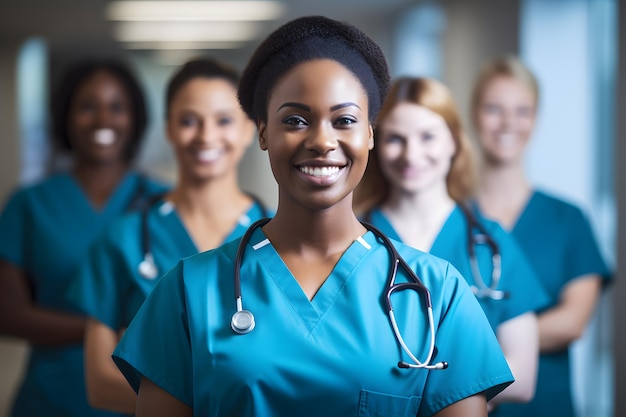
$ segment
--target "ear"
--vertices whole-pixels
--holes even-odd
[[[268,149],[267,144],[266,131],[267,133],[267,126],[265,122],[259,121],[258,124],[258,135],[259,145],[261,149],[262,150],[266,151]]]
[[[370,124],[368,128],[369,133],[368,144],[368,149],[371,150],[374,148],[374,135],[373,126]]]

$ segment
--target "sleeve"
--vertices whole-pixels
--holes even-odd
[[[193,406],[192,358],[185,292],[183,278],[183,264],[181,260],[176,267],[163,276],[142,306],[133,320],[113,353],[113,359],[134,390],[138,393],[141,377],[146,377],[161,388],[189,406]]]
[[[529,312],[537,312],[546,308],[552,303],[547,291],[537,274],[532,267],[521,249],[513,237],[496,224],[497,229],[493,232],[500,250],[502,262],[501,287],[507,294],[507,298],[501,301],[504,305],[501,323]]]
[[[565,268],[566,272],[566,277],[571,280],[584,275],[591,274],[599,274],[605,284],[613,278],[601,254],[596,240],[589,222],[580,209],[574,208],[568,223],[569,231],[570,235],[568,237]]]
[[[458,401],[476,394],[485,393],[488,401],[508,386],[514,379],[491,327],[478,302],[465,281],[454,267],[449,264],[443,290],[443,305],[436,334],[437,361],[448,361],[448,368],[444,370],[433,370],[429,372],[420,409],[419,416],[431,416],[446,407]]]
[[[28,213],[26,195],[25,191],[18,191],[10,197],[4,209],[0,215],[0,258],[13,264],[23,269],[24,267],[26,253],[25,251],[27,235],[26,233],[28,221]]]
[[[123,318],[124,296],[127,285],[125,279],[127,272],[123,270],[124,264],[120,248],[116,245],[116,240],[109,233],[105,233],[90,249],[88,254],[79,267],[76,275],[68,290],[67,300],[82,313],[97,320],[116,331],[124,327]]]

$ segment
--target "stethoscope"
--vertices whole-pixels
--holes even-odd
[[[148,201],[150,202],[141,208],[141,241],[143,257],[142,261],[138,264],[138,271],[141,277],[150,280],[155,279],[159,274],[158,268],[155,261],[151,246],[151,238],[148,223],[148,213],[151,207],[157,202],[162,200],[165,194],[160,194],[153,197]],[[256,196],[249,194],[256,206],[260,207],[262,218],[268,217],[268,212],[265,206]]]
[[[501,276],[501,257],[499,247],[484,227],[466,206],[459,204],[460,208],[467,220],[467,232],[468,254],[471,271],[475,284],[470,287],[477,298],[488,298],[494,300],[501,300],[508,297],[508,293],[497,289]],[[492,256],[492,273],[490,285],[486,285],[479,268],[475,248],[481,244],[487,244],[491,250]],[[363,218],[367,221],[371,221],[371,211],[368,211]],[[479,233],[473,233],[476,229]]]
[[[398,368],[418,368],[438,370],[448,368],[448,362],[439,362],[431,364],[435,351],[435,332],[431,298],[430,292],[406,262],[399,254],[389,239],[379,230],[367,222],[361,224],[382,240],[389,253],[391,264],[388,274],[385,295],[385,304],[395,337],[403,350],[413,363],[398,361]],[[398,328],[391,300],[391,295],[402,290],[414,290],[424,298],[427,311],[430,336],[429,352],[425,361],[419,361],[407,346]],[[255,222],[248,229],[241,239],[236,254],[234,272],[234,285],[236,304],[236,310],[231,319],[231,327],[234,332],[242,335],[251,332],[255,327],[255,319],[253,314],[248,310],[243,309],[242,303],[241,282],[240,273],[244,252],[252,234],[256,229],[268,223],[270,219],[265,218]],[[405,270],[412,282],[394,283],[399,266]]]

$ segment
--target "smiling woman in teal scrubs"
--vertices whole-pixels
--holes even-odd
[[[252,222],[266,216],[264,208],[239,188],[237,172],[238,164],[253,138],[255,126],[241,109],[237,99],[238,74],[229,66],[209,58],[198,58],[183,65],[173,76],[168,85],[166,97],[168,138],[175,151],[179,178],[176,187],[153,203],[146,211],[131,213],[115,222],[93,247],[70,291],[70,296],[84,313],[91,318],[87,325],[86,348],[86,376],[90,403],[96,407],[130,413],[134,413],[136,396],[111,359],[111,355],[119,339],[119,334],[127,327],[147,295],[155,287],[159,277],[173,267],[180,259],[212,248],[241,236]]]
[[[110,415],[90,408],[86,398],[83,365],[83,342],[86,319],[66,302],[66,291],[77,266],[96,237],[118,216],[147,195],[163,191],[164,187],[132,171],[131,166],[142,136],[146,121],[143,97],[139,86],[127,69],[118,62],[89,62],[79,63],[66,74],[53,102],[56,145],[72,154],[72,166],[69,172],[55,174],[39,183],[17,191],[9,200],[0,217],[0,332],[27,340],[32,346],[24,378],[12,408],[11,416],[77,417]]]
[[[473,95],[472,112],[484,161],[481,170],[481,178],[477,201],[479,207],[486,215],[499,221],[514,236],[548,291],[551,303],[538,316],[539,329],[540,357],[537,391],[534,399],[530,404],[506,406],[506,416],[551,416],[570,417],[574,415],[570,386],[569,345],[582,335],[595,307],[602,286],[612,276],[603,260],[588,221],[579,208],[533,188],[524,171],[523,156],[534,127],[538,101],[538,84],[532,73],[517,58],[507,57],[488,62],[478,78]]]
[[[407,283],[409,270],[414,271],[430,290],[432,305],[431,320],[417,291],[397,285],[391,297],[396,322],[385,308],[390,269],[396,264],[389,258],[392,247],[359,222],[352,209],[352,193],[362,177],[373,142],[372,125],[388,87],[388,71],[384,56],[377,45],[354,26],[321,17],[303,17],[281,26],[260,45],[247,66],[238,90],[243,109],[258,123],[260,148],[267,151],[280,192],[276,216],[261,227],[252,228],[248,239],[239,239],[214,250],[184,259],[162,278],[139,311],[114,352],[114,359],[138,394],[136,416],[354,416],[486,416],[486,401],[512,382],[512,376],[486,318],[464,280],[449,263],[395,242],[395,246],[409,267],[398,269],[394,283]],[[447,361],[445,369],[403,368],[399,361],[417,364],[418,360],[439,368]],[[243,309],[254,314],[254,328],[246,333],[252,324]],[[417,361],[401,348],[401,339]],[[234,281],[235,270],[240,271],[239,287]]]
[[[503,402],[522,402],[531,400],[535,387],[538,351],[536,311],[548,303],[547,295],[516,243],[495,223],[484,219],[478,212],[462,208],[473,191],[473,157],[470,144],[462,129],[459,115],[449,90],[437,80],[422,78],[402,78],[395,81],[379,115],[375,138],[375,146],[365,175],[354,202],[358,212],[363,210],[365,218],[393,238],[451,262],[475,290],[478,299],[496,334],[517,381],[490,402],[490,409]],[[474,252],[478,268],[473,270],[470,253]],[[485,237],[489,237],[495,246],[491,247]]]

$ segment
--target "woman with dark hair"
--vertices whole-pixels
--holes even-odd
[[[113,219],[152,193],[162,192],[165,188],[132,170],[133,157],[141,140],[146,121],[143,95],[131,72],[120,63],[109,61],[90,61],[79,64],[67,73],[53,100],[54,129],[57,146],[72,157],[70,172],[56,173],[39,183],[17,191],[9,200],[0,217],[0,333],[26,339],[32,346],[25,377],[13,406],[11,416],[95,416],[104,414],[90,408],[86,398],[83,365],[83,343],[86,319],[66,302],[66,291],[77,266],[94,240]]]
[[[369,416],[486,416],[486,401],[509,384],[513,378],[487,320],[464,280],[450,264],[401,244],[392,244],[383,234],[360,223],[352,208],[352,192],[361,180],[373,142],[373,122],[388,89],[389,77],[385,58],[377,44],[354,26],[322,17],[303,17],[285,24],[268,37],[253,54],[240,83],[239,98],[244,110],[258,125],[260,149],[266,150],[280,191],[276,216],[254,223],[243,237],[213,250],[184,259],[162,278],[140,309],[114,352],[114,359],[138,394],[136,416]]]
[[[255,126],[241,109],[237,100],[238,74],[233,68],[212,59],[199,58],[188,62],[176,71],[169,83],[166,95],[166,115],[167,137],[175,151],[178,170],[178,182],[172,190],[156,199],[143,211],[130,213],[116,221],[93,246],[70,291],[70,297],[89,318],[86,333],[86,376],[89,401],[94,407],[130,413],[134,412],[137,397],[110,358],[119,338],[160,276],[174,266],[178,260],[210,249],[241,236],[252,222],[267,216],[266,209],[255,199],[239,189],[237,171],[239,162],[254,136]]]
[[[540,355],[536,396],[529,404],[508,404],[502,411],[505,416],[572,417],[574,413],[571,391],[569,346],[582,335],[592,315],[602,288],[611,278],[611,274],[603,259],[588,220],[580,208],[559,198],[536,189],[530,182],[524,170],[523,156],[534,130],[539,96],[538,82],[530,70],[516,57],[508,56],[495,59],[487,63],[477,77],[472,100],[472,114],[482,158],[481,175],[476,201],[481,210],[509,230],[526,255],[548,292],[549,304],[538,314],[539,343]]]
[[[355,205],[363,218],[378,227],[391,238],[445,259],[458,269],[473,289],[500,343],[516,381],[489,403],[491,409],[503,402],[528,402],[534,394],[537,368],[538,344],[536,311],[547,304],[548,297],[539,280],[513,239],[497,224],[484,218],[478,211],[469,208],[467,202],[475,188],[474,161],[471,145],[462,128],[460,118],[450,91],[441,82],[426,78],[402,78],[395,81],[379,115],[375,136],[375,145],[363,180],[355,193]]]

